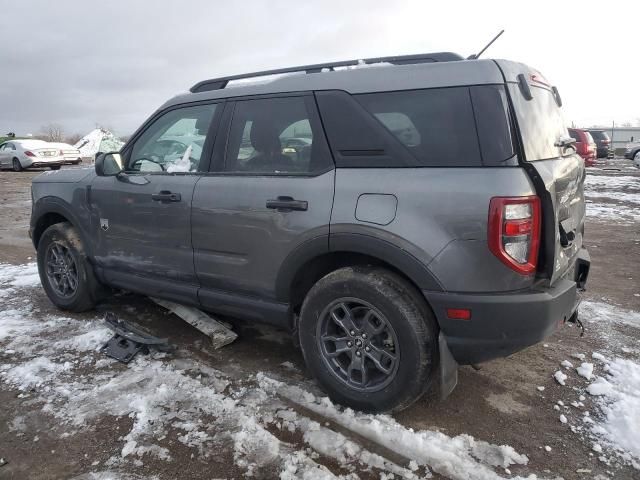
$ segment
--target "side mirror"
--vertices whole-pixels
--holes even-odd
[[[95,162],[95,171],[98,176],[113,176],[117,175],[123,171],[123,161],[121,155],[117,152],[113,152],[109,153],[100,153],[96,155]]]

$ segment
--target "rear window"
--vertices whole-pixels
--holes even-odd
[[[517,84],[509,83],[509,89],[513,102],[524,147],[526,158],[529,161],[541,160],[560,157],[560,149],[556,144],[559,139],[568,135],[566,123],[562,112],[551,91],[545,88],[532,85],[530,87],[533,98],[527,101],[522,94]],[[567,155],[573,154],[573,149],[564,149]]]
[[[609,138],[606,132],[600,131],[591,131],[588,133],[590,133],[594,140],[609,140]]]

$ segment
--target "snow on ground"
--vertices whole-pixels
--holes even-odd
[[[594,362],[585,362],[586,357],[585,353],[575,353],[571,356],[583,361],[575,370],[575,376],[571,373],[566,376],[560,371],[555,372],[564,376],[562,384],[571,385],[576,400],[571,402],[572,409],[560,400],[555,406],[556,410],[564,409],[560,419],[562,423],[568,423],[572,431],[583,436],[585,440],[592,443],[592,448],[602,462],[611,463],[615,458],[640,470],[640,372],[639,351],[630,347],[637,343],[637,335],[630,335],[631,330],[640,329],[640,313],[600,302],[584,301],[580,307],[580,314],[588,332],[593,331],[605,340],[605,354],[595,351],[590,355]],[[584,409],[585,396],[581,392],[590,396],[595,406],[595,411],[590,412]],[[623,357],[636,353],[634,358]]]
[[[587,175],[585,182],[585,191],[593,191],[597,189],[605,189],[617,191],[621,189],[628,188],[640,190],[640,177],[629,175],[620,176],[612,175]]]
[[[586,207],[586,214],[588,219],[599,218],[615,223],[628,224],[635,224],[640,222],[640,211],[626,205],[618,205],[611,203],[594,203],[587,200]]]
[[[617,176],[613,175],[598,175],[588,174],[585,180],[585,194],[587,201],[586,208],[588,218],[600,218],[627,224],[640,222],[640,212],[636,206],[640,206],[640,177],[628,175]]]
[[[118,477],[123,469],[150,456],[166,462],[172,461],[166,438],[176,438],[201,459],[227,451],[246,476],[260,476],[264,469],[279,471],[280,479],[337,477],[318,461],[322,456],[332,458],[350,474],[340,478],[352,478],[355,471],[374,470],[383,478],[429,478],[432,470],[453,479],[480,480],[503,478],[495,469],[528,464],[528,457],[508,446],[491,444],[466,435],[451,437],[437,431],[408,429],[387,415],[366,415],[336,406],[326,398],[315,397],[301,385],[290,385],[263,373],[239,381],[191,357],[187,351],[139,355],[127,366],[101,355],[99,349],[111,334],[99,317],[84,321],[62,315],[42,312],[35,307],[25,289],[35,292],[39,282],[34,264],[18,266],[0,265],[0,383],[19,392],[18,398],[50,416],[60,427],[50,433],[67,437],[91,428],[98,419],[109,416],[126,420],[120,449],[97,471],[77,478],[102,479]],[[345,433],[339,433],[305,416],[304,408],[337,424],[356,438],[365,437],[372,445],[387,449],[408,461],[396,463],[369,450]],[[302,438],[300,446],[278,439],[279,431],[298,432]],[[20,411],[11,424],[18,435],[26,412]]]

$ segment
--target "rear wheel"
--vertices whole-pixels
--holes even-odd
[[[633,161],[636,167],[640,168],[640,150],[636,152],[634,156]]]
[[[95,277],[92,266],[87,259],[84,248],[76,229],[69,223],[65,222],[49,226],[42,235],[38,244],[37,255],[39,275],[45,291],[52,302],[59,308],[75,312],[80,312],[92,309],[103,294],[103,288]]]
[[[23,168],[19,160],[20,159],[14,158],[12,162],[13,169],[15,172],[19,172],[23,170]]]
[[[54,165],[49,167],[51,168],[49,169],[54,170],[58,170],[62,167],[59,165]]]
[[[397,411],[407,407],[423,395],[432,385],[438,359],[437,342],[437,325],[429,308],[416,289],[401,277],[389,271],[367,267],[348,267],[334,271],[317,282],[309,292],[303,303],[299,328],[300,342],[306,364],[319,383],[332,399],[342,404],[359,410],[371,412]]]

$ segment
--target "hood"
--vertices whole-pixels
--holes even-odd
[[[36,177],[31,181],[34,183],[75,183],[80,181],[95,173],[94,167],[86,167],[84,168],[62,169],[58,170],[46,171]]]

